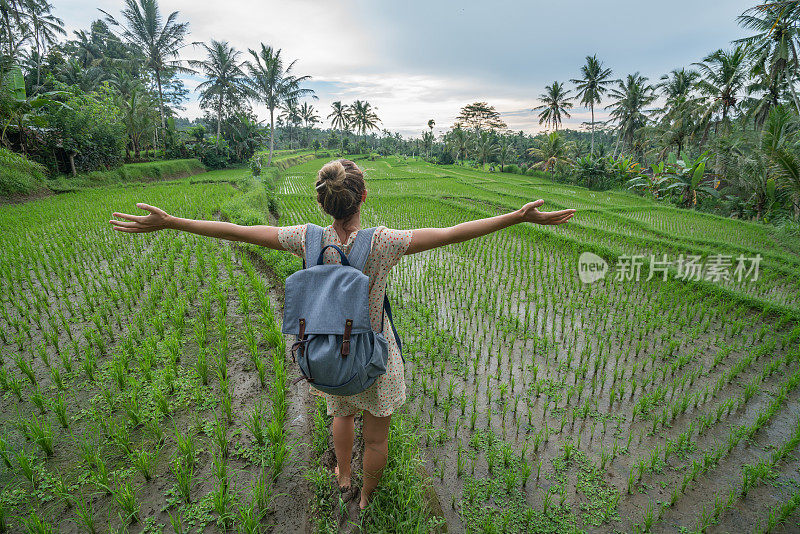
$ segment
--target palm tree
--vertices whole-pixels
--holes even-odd
[[[305,125],[306,129],[306,138],[310,137],[310,130],[315,124],[319,122],[319,118],[314,107],[306,102],[304,102],[298,111],[300,118]]]
[[[779,87],[789,87],[796,111],[800,112],[800,102],[794,87],[794,83],[800,63],[798,59],[798,43],[800,39],[800,28],[797,23],[800,18],[800,4],[796,2],[770,2],[747,10],[736,19],[743,28],[756,31],[755,35],[734,41],[750,47],[751,55],[756,65],[760,65],[763,72],[769,80],[769,92],[777,92]]]
[[[542,139],[538,139],[536,146],[528,149],[528,153],[532,156],[540,160],[533,167],[554,173],[557,164],[570,162],[569,156],[572,146],[566,143],[560,132],[554,131]]]
[[[433,138],[433,129],[435,125],[435,120],[433,119],[429,119],[427,123],[427,125],[430,131],[431,137],[431,144],[432,146]],[[430,159],[430,148],[429,146],[428,156]]]
[[[720,49],[710,54],[699,63],[694,63],[698,67],[703,78],[697,83],[697,87],[701,94],[709,99],[704,120],[708,125],[708,121],[716,113],[721,112],[721,122],[725,128],[728,123],[728,116],[731,110],[735,108],[739,98],[738,93],[742,90],[747,79],[746,67],[746,52],[744,47],[740,45],[729,51]]]
[[[364,141],[366,144],[366,132],[378,128],[378,123],[381,122],[371,105],[367,101],[355,100],[353,104],[349,108],[350,112],[351,122],[364,137]]]
[[[52,5],[45,0],[25,0],[25,9],[30,23],[35,47],[34,46],[36,61],[36,81],[37,91],[41,81],[41,59],[46,47],[50,46],[56,42],[57,34],[65,35],[66,32],[63,27],[63,21],[51,13]]]
[[[274,132],[275,128],[274,111],[289,101],[296,101],[301,97],[309,95],[316,99],[313,90],[300,87],[301,83],[310,80],[310,76],[296,76],[290,73],[297,60],[293,61],[285,68],[280,49],[274,49],[262,43],[259,53],[249,48],[249,52],[253,58],[253,62],[247,62],[250,78],[249,83],[257,98],[266,105],[270,113],[270,148],[267,165],[271,165],[274,148]]]
[[[101,9],[110,25],[122,28],[122,36],[132,48],[143,54],[145,58],[145,66],[153,72],[156,80],[162,129],[166,129],[162,80],[165,71],[191,73],[191,69],[186,68],[181,65],[178,55],[188,30],[188,22],[178,23],[177,19],[179,12],[173,11],[164,22],[156,0],[125,0],[126,8],[121,12],[127,26],[123,26],[112,16]]]
[[[283,103],[281,107],[281,113],[279,117],[285,127],[289,132],[290,149],[293,149],[293,134],[294,130],[302,121],[299,109],[296,100],[290,99]]]
[[[666,101],[666,106],[663,111],[668,111],[668,109],[677,106],[690,99],[696,83],[700,75],[697,71],[683,68],[673,70],[668,74],[662,75],[659,82],[656,86],[661,92]]]
[[[800,144],[798,140],[800,133],[800,124],[796,115],[783,106],[777,106],[771,110],[763,130],[761,142],[761,149],[771,161],[771,170],[784,186],[792,190],[795,221],[800,217]]]
[[[487,159],[497,153],[498,149],[497,143],[495,141],[494,137],[490,131],[481,131],[478,138],[475,141],[475,151],[482,164],[482,168],[484,170]]]
[[[242,69],[243,63],[239,61],[240,52],[231,47],[227,41],[212,40],[210,44],[200,43],[206,51],[208,57],[204,60],[193,60],[189,62],[191,66],[200,69],[206,80],[197,86],[196,90],[201,92],[201,105],[215,110],[217,117],[217,142],[219,146],[221,135],[221,127],[226,110],[229,112],[250,96],[246,75]]]
[[[129,141],[126,145],[126,155],[129,159],[129,147],[134,153],[134,160],[139,160],[140,152],[143,142],[151,132],[157,120],[155,113],[154,104],[151,100],[151,94],[136,80],[130,80],[129,85],[125,88],[125,92],[119,92],[116,101],[117,105],[122,113],[123,121]]]
[[[344,131],[350,126],[350,117],[349,106],[341,104],[341,101],[334,101],[332,104],[332,112],[326,117],[331,120],[332,127],[340,129],[341,146],[341,150],[344,151]]]
[[[545,93],[541,94],[539,97],[543,104],[534,108],[533,111],[540,110],[539,116],[539,124],[545,124],[553,127],[556,131],[562,123],[562,115],[567,118],[571,117],[567,110],[573,107],[568,91],[564,91],[563,85],[555,80],[551,85],[546,87]]]
[[[13,62],[21,46],[29,36],[29,32],[26,23],[24,9],[21,0],[0,0],[0,38],[0,43],[8,44],[4,54]]]
[[[429,159],[431,150],[434,140],[434,134],[430,131],[422,131],[422,141],[428,155]]]
[[[506,162],[513,156],[515,152],[513,144],[513,139],[509,136],[503,135],[499,137],[497,154],[500,165],[500,169],[502,173]]]
[[[633,146],[635,132],[647,124],[649,111],[644,108],[656,100],[656,94],[653,86],[647,83],[648,78],[641,76],[638,72],[628,75],[625,81],[618,81],[618,87],[611,90],[610,96],[617,100],[605,109],[611,109],[610,117],[617,122],[618,136],[618,144],[620,140],[624,145]]]
[[[449,143],[456,152],[456,161],[459,162],[463,160],[469,147],[469,135],[467,131],[461,127],[461,125],[457,123],[453,129],[449,137]]]
[[[576,84],[577,96],[580,100],[581,104],[590,106],[591,112],[591,153],[594,154],[594,129],[595,131],[594,108],[595,104],[600,105],[602,97],[608,89],[607,86],[614,82],[610,78],[612,71],[608,68],[604,68],[602,62],[595,56],[586,56],[586,64],[581,67],[581,79],[571,79],[572,83]]]
[[[673,145],[677,148],[676,153],[681,154],[685,140],[697,131],[698,118],[700,107],[700,102],[695,96],[696,83],[700,75],[697,71],[683,68],[674,70],[660,77],[660,82],[656,85],[665,101],[665,107],[658,111],[662,113],[660,129],[662,133],[662,142],[664,146],[661,157],[665,155]]]

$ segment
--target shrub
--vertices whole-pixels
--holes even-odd
[[[455,160],[451,151],[449,150],[444,150],[438,157],[437,163],[441,165],[450,165],[455,163]]]
[[[195,144],[192,150],[194,156],[198,159],[207,167],[213,169],[220,169],[228,166],[232,159],[233,153],[225,139],[221,139],[217,143],[217,138],[213,136]]]
[[[110,90],[104,88],[94,93],[82,93],[73,88],[73,92],[62,105],[53,103],[48,119],[48,126],[42,153],[48,155],[63,151],[68,161],[59,164],[53,161],[53,170],[71,172],[73,162],[75,173],[88,172],[100,169],[112,169],[121,165],[124,146],[125,133],[121,113],[115,104]]]
[[[509,164],[504,166],[503,171],[503,172],[507,173],[516,174],[520,174],[520,170],[518,166],[515,164]]]
[[[45,168],[41,165],[31,161],[19,154],[0,148],[0,196],[6,197],[19,194],[29,194],[46,189],[44,181],[46,176]]]

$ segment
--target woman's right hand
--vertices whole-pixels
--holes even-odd
[[[137,208],[151,212],[145,216],[140,216],[114,212],[111,216],[126,219],[122,221],[112,219],[108,222],[113,225],[114,230],[133,233],[141,233],[152,232],[168,228],[169,223],[171,216],[159,208],[141,203],[136,203]]]

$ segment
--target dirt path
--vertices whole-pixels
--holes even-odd
[[[290,455],[290,459],[274,486],[274,498],[272,507],[276,512],[273,518],[274,533],[313,533],[313,527],[310,506],[312,490],[304,475],[307,469],[312,463],[313,412],[315,408],[314,400],[308,392],[308,387],[303,381],[293,385],[294,379],[300,376],[298,368],[293,362],[287,345],[285,360],[289,385],[286,393],[287,413],[285,428]],[[276,315],[283,316],[283,284],[262,258],[238,244],[231,244],[232,249],[239,255],[246,257],[259,273],[269,281],[269,293]]]

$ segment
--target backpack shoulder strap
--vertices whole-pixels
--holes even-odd
[[[305,247],[305,253],[304,268],[314,267],[322,247],[323,228],[319,226],[311,223],[306,224]]]
[[[376,228],[371,228],[359,230],[356,235],[354,242],[348,255],[349,264],[363,272],[367,260],[371,249],[372,238]]]

